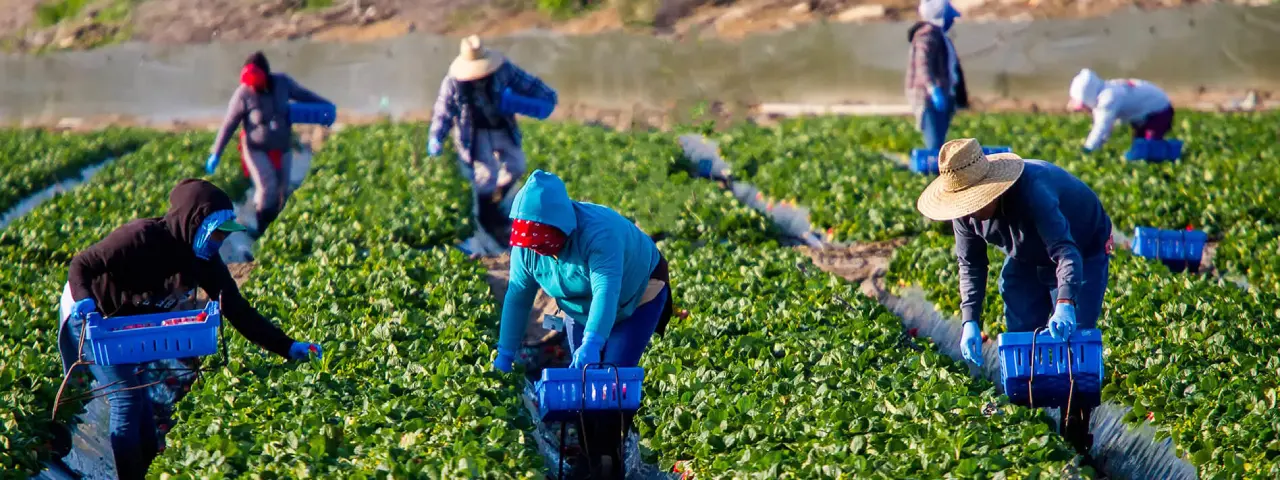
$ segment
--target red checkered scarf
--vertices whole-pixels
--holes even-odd
[[[567,238],[566,234],[556,227],[546,224],[524,220],[516,219],[513,221],[510,239],[510,246],[515,247],[520,247],[532,250],[539,254],[550,256],[557,255],[565,245]]]

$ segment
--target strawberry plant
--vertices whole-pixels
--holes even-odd
[[[114,129],[84,134],[61,133],[30,129],[0,129],[0,171],[4,172],[0,177],[0,212],[7,211],[23,198],[63,179],[75,175],[82,169],[93,164],[128,152],[138,147],[153,135],[144,131],[128,129]]]

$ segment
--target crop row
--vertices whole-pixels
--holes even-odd
[[[63,179],[74,175],[87,166],[123,154],[136,148],[153,136],[150,132],[126,129],[114,129],[84,134],[61,133],[42,130],[0,129],[0,178],[0,212],[7,211],[23,198]]]
[[[496,303],[490,298],[482,267],[451,248],[427,248],[454,245],[470,230],[468,186],[451,161],[413,161],[409,126],[376,126],[343,130],[314,157],[312,176],[292,198],[276,229],[263,238],[258,255],[262,260],[244,287],[247,297],[294,336],[323,344],[326,358],[316,363],[281,363],[237,336],[229,343],[231,362],[219,372],[205,377],[179,406],[179,421],[166,450],[151,469],[162,478],[317,477],[328,478],[535,478],[541,470],[541,460],[527,435],[532,425],[520,402],[518,384],[491,371],[489,364],[496,331]]]

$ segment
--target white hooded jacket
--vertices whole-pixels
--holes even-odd
[[[1165,92],[1150,82],[1133,79],[1116,79],[1104,81],[1089,69],[1083,69],[1073,80],[1069,91],[1071,99],[1091,109],[1094,118],[1092,129],[1085,143],[1085,147],[1092,150],[1100,147],[1109,137],[1115,121],[1120,120],[1133,124],[1140,124],[1150,115],[1169,108],[1172,104]]]

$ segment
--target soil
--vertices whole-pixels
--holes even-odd
[[[547,344],[559,338],[561,332],[543,328],[542,323],[543,315],[561,316],[554,300],[539,288],[533,307],[530,312],[524,341],[524,345],[531,346]],[[509,253],[498,257],[479,257],[478,260],[489,270],[486,279],[490,286],[493,297],[500,302],[505,298],[509,280],[509,266],[510,262]]]
[[[749,34],[792,29],[805,24],[821,21],[859,23],[915,19],[917,0],[613,0],[581,3],[588,11],[567,17],[539,12],[533,0],[138,0],[124,20],[99,15],[103,10],[124,0],[88,0],[86,8],[57,25],[41,28],[33,15],[41,0],[0,0],[0,42],[17,51],[43,51],[51,49],[84,49],[121,39],[159,43],[197,43],[224,41],[310,39],[333,41],[368,41],[418,32],[453,35],[476,34],[493,37],[536,28],[576,35],[622,30],[680,38],[697,37],[741,38]],[[1101,15],[1124,9],[1157,9],[1204,3],[1208,0],[1096,0],[1085,2],[1066,0],[952,0],[969,23],[997,19],[1079,18]],[[1230,0],[1234,3],[1266,4],[1268,0]],[[307,7],[316,4],[329,4],[321,8]]]
[[[829,246],[820,250],[805,246],[795,247],[801,252],[810,257],[821,270],[838,276],[858,285],[863,293],[876,298],[877,292],[883,290],[883,279],[887,271],[895,249],[907,243],[906,237],[881,242],[857,243],[846,246]]]

